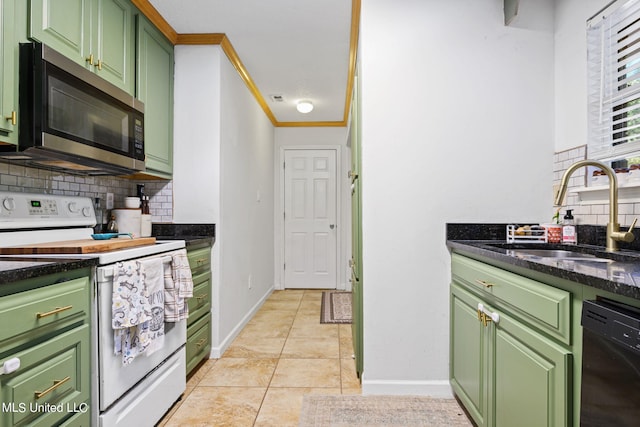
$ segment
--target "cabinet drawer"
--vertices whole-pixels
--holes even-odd
[[[76,411],[74,415],[70,418],[61,424],[60,423],[60,427],[87,427],[91,426],[91,415],[88,404],[84,404],[87,406],[79,405],[76,408],[70,407]]]
[[[89,313],[89,277],[84,277],[11,295],[0,298],[0,324],[4,326],[0,330],[0,349],[11,343],[2,341],[8,340],[21,341],[20,335],[29,332],[29,340],[42,334],[82,320]]]
[[[188,251],[187,256],[189,264],[193,274],[196,274],[200,272],[206,271],[211,269],[211,248],[209,247],[202,248]]]
[[[0,397],[4,409],[11,409],[0,412],[0,426],[10,426],[27,424],[37,426],[51,426],[83,410],[89,411],[87,403],[90,397],[88,368],[90,351],[89,340],[89,325],[82,325],[32,347],[4,358],[0,359],[0,363],[14,357],[20,359],[20,368],[13,373],[0,376]]]
[[[203,315],[210,311],[211,307],[211,288],[210,273],[206,272],[193,277],[194,286],[193,293],[193,297],[188,299],[189,314],[188,325],[193,323]]]
[[[210,315],[209,313],[195,322],[192,326],[188,327],[187,336],[186,352],[187,374],[205,357],[209,354],[211,347],[211,328]]]
[[[522,320],[558,339],[566,344],[570,344],[571,293],[554,287],[501,269],[454,253],[452,257],[452,277],[456,280],[479,293],[490,302],[496,303]]]

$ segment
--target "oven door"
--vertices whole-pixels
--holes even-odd
[[[99,406],[100,412],[104,412],[117,400],[164,363],[171,356],[186,345],[186,320],[173,323],[165,323],[164,343],[161,348],[150,355],[143,354],[138,356],[129,364],[124,367],[121,354],[114,355],[114,331],[112,327],[112,295],[115,264],[98,267],[96,276],[97,314],[97,361],[99,372]],[[155,256],[160,257],[166,262],[170,262],[171,257],[166,254]],[[183,392],[184,388],[180,390],[175,390],[177,397]],[[186,378],[186,373],[181,371],[182,378]],[[140,260],[145,260],[153,257],[147,257]]]

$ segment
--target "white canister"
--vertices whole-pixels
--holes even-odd
[[[141,217],[141,226],[140,237],[150,237],[152,233],[152,215],[148,214],[142,214]]]
[[[141,237],[141,218],[142,214],[140,209],[113,209],[112,213],[115,217],[118,228],[119,233],[131,233],[135,237]]]

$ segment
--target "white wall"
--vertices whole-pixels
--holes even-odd
[[[262,301],[273,290],[273,199],[273,154],[274,134],[272,126],[247,88],[218,46],[176,46],[174,134],[174,223],[216,223],[216,240],[212,256],[212,322],[212,354],[215,358],[222,353]],[[252,284],[250,290],[248,284],[250,275]],[[260,191],[260,202],[256,199]]]
[[[218,223],[220,219],[220,137],[220,106],[221,102],[220,69],[223,54],[217,46],[183,46],[179,45],[175,47],[174,116],[174,223]],[[194,183],[204,183],[200,188]]]
[[[274,169],[273,164],[274,128],[225,55],[221,68],[221,102],[224,107],[221,112],[221,216],[219,228],[223,244],[221,248],[220,321],[221,337],[229,340],[236,334],[273,289],[274,283],[274,241],[273,237],[274,187]],[[251,276],[252,288],[247,286]]]
[[[445,245],[446,222],[485,222],[544,221],[550,216],[553,151],[553,0],[521,0],[520,15],[512,27],[503,26],[502,0],[370,0],[363,2],[361,23],[362,149],[364,336],[363,393],[409,393],[448,395],[449,298],[450,256]]]
[[[351,289],[347,274],[347,262],[351,255],[350,222],[350,182],[346,179],[347,172],[350,168],[350,151],[347,145],[347,127],[311,127],[299,128],[275,128],[275,166],[274,188],[275,194],[274,215],[275,219],[274,228],[275,250],[275,286],[279,289],[284,289],[283,284],[283,232],[282,216],[284,196],[281,179],[282,175],[283,153],[285,148],[302,147],[308,147],[339,146],[338,155],[340,159],[341,170],[337,171],[338,195],[342,208],[338,218],[338,251],[341,256],[338,263],[338,289]]]

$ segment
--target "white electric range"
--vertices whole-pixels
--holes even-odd
[[[150,356],[140,355],[125,367],[122,363],[122,356],[114,354],[114,337],[111,320],[113,280],[117,262],[136,261],[145,262],[153,258],[161,258],[163,263],[171,263],[174,255],[185,248],[185,240],[164,240],[148,245],[88,254],[63,254],[17,255],[15,257],[52,258],[98,258],[98,265],[93,273],[92,312],[92,426],[111,426],[154,425],[182,394],[186,387],[186,320],[173,323],[165,323],[164,345]],[[91,199],[86,197],[8,192],[0,192],[0,248],[46,243],[90,239],[96,222],[95,212]]]

